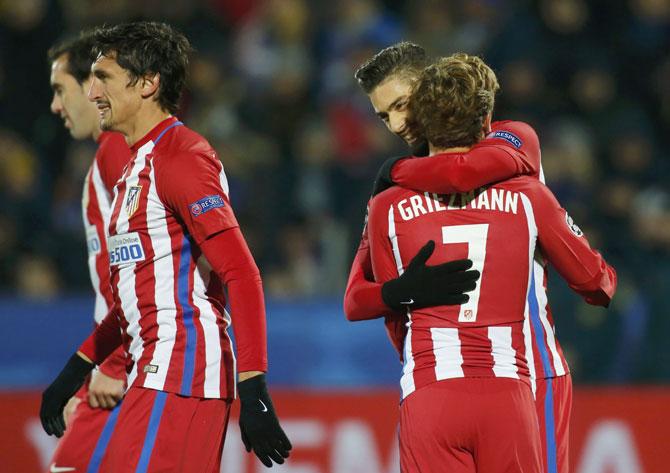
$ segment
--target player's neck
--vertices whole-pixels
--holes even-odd
[[[438,147],[429,142],[429,157],[437,154],[446,153],[465,153],[469,151],[471,147],[456,147],[444,148]]]
[[[135,118],[129,130],[125,133],[127,144],[131,147],[146,135],[158,124],[171,116],[171,114],[155,106],[142,108],[136,113]]]

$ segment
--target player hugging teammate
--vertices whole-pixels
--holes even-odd
[[[495,94],[499,88],[494,72],[478,58],[460,53],[430,64],[422,48],[410,43],[400,43],[381,51],[357,70],[356,77],[389,130],[404,138],[416,150],[425,138],[430,156],[419,159],[393,158],[384,163],[376,181],[367,226],[353,264],[345,298],[345,312],[351,321],[384,316],[390,337],[403,361],[400,440],[402,472],[480,471],[493,472],[541,471],[568,472],[568,428],[572,389],[568,369],[556,337],[546,295],[546,274],[548,261],[588,303],[607,306],[616,288],[616,274],[592,248],[543,183],[537,134],[522,122],[491,122]],[[460,306],[432,304],[392,281],[416,270],[418,249],[423,272],[444,261],[467,257],[481,274],[476,288]],[[433,291],[453,291],[455,286],[438,281],[424,284]]]

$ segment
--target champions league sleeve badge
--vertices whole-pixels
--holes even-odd
[[[138,185],[129,187],[126,196],[125,205],[125,209],[129,219],[137,210],[139,206],[139,203],[142,186]]]
[[[567,212],[565,214],[566,223],[568,227],[571,231],[574,234],[578,237],[584,236],[582,231],[574,222]]]
[[[521,139],[513,133],[506,131],[499,130],[491,133],[486,138],[497,138],[502,139],[508,142],[518,149],[524,144]]]
[[[190,213],[195,217],[205,213],[212,209],[224,207],[225,203],[223,199],[220,195],[212,195],[203,198],[189,205]]]

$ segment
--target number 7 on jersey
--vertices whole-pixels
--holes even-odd
[[[473,261],[473,269],[478,270],[481,276],[476,288],[469,294],[470,298],[468,302],[461,305],[458,320],[460,322],[472,322],[476,321],[480,291],[484,276],[483,271],[486,252],[486,244],[489,224],[472,224],[468,225],[442,226],[442,240],[443,244],[463,243],[468,243],[468,254],[467,258]]]

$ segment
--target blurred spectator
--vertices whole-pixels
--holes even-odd
[[[32,255],[25,255],[20,258],[15,267],[16,275],[16,288],[19,295],[27,298],[36,299],[50,299],[57,295],[59,288],[58,277],[52,261],[49,258],[34,254]]]

